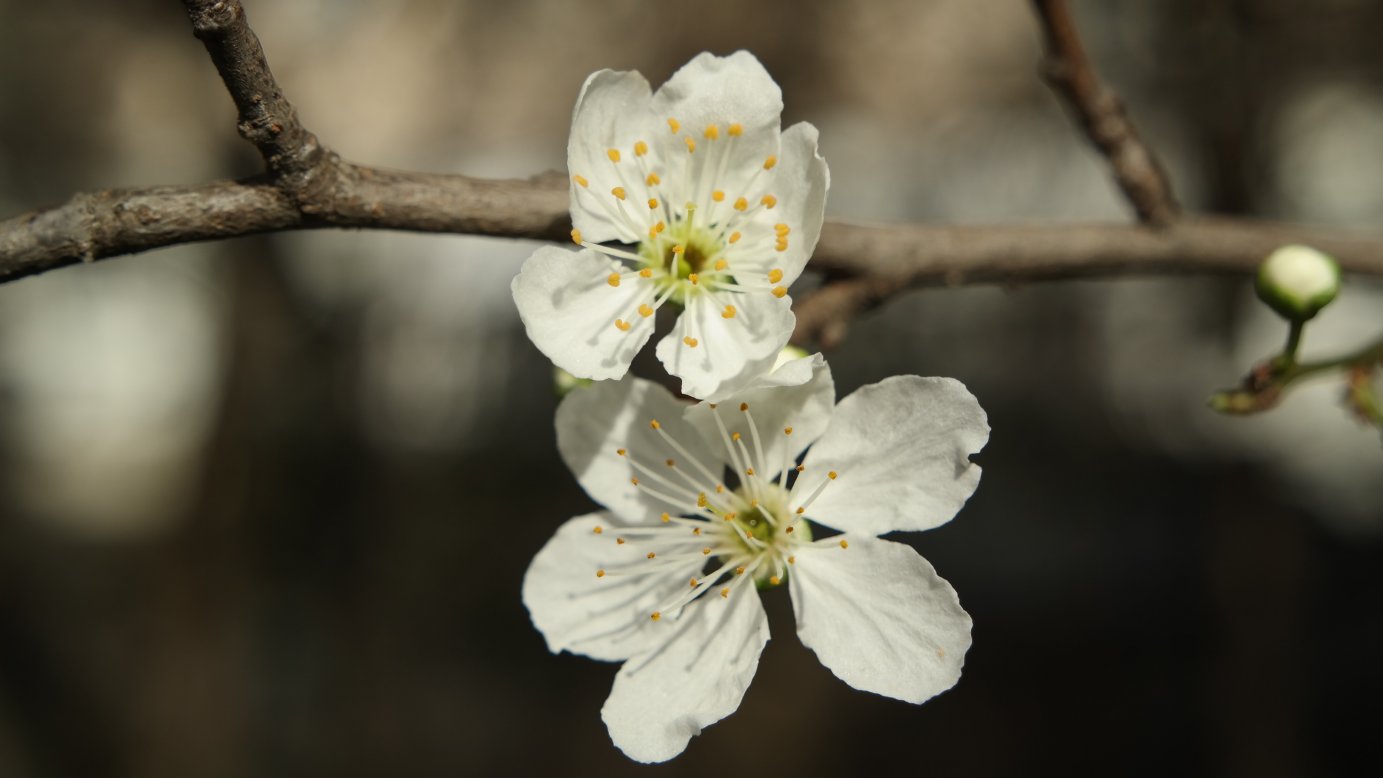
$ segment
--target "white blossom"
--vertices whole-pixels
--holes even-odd
[[[581,252],[545,246],[528,258],[511,289],[530,338],[556,365],[581,378],[619,379],[654,331],[655,313],[665,305],[681,312],[671,330],[657,345],[656,354],[670,373],[682,379],[682,392],[696,398],[719,399],[769,370],[795,324],[787,293],[815,248],[823,217],[829,170],[817,152],[817,129],[802,122],[780,133],[781,91],[753,55],[742,51],[724,58],[701,53],[654,93],[639,72],[598,71],[587,79],[575,107],[568,149],[573,237]]]
[[[971,621],[950,585],[910,546],[877,538],[888,531],[936,528],[953,517],[978,484],[980,469],[968,460],[989,437],[985,413],[963,385],[951,379],[900,376],[864,387],[834,406],[834,384],[820,355],[788,363],[727,403],[688,405],[655,384],[633,377],[580,389],[565,398],[556,417],[559,451],[582,485],[605,510],[568,520],[536,556],[524,580],[523,599],[550,649],[624,663],[601,713],[615,744],[634,760],[653,762],[674,758],[702,728],[734,712],[745,692],[770,634],[758,590],[789,585],[800,638],[834,674],[855,688],[919,704],[956,684],[970,640]],[[823,526],[840,532],[821,538]]]

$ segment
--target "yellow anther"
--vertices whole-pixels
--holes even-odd
[[[743,126],[739,123],[732,123],[727,129],[728,135],[735,137],[742,135],[743,131]]]
[[[793,431],[793,427],[789,426],[788,426],[784,428],[784,434],[787,435],[791,435]]]
[[[650,427],[654,430],[658,430],[662,427],[659,421],[653,418],[650,422]]]
[[[848,544],[849,545],[847,540],[842,539],[839,543],[840,547],[843,549],[848,548]]]
[[[643,156],[647,154],[648,148],[647,143],[639,139],[634,145],[634,152],[636,156]]]
[[[721,190],[714,190],[711,195],[714,202],[722,202],[725,198],[725,193]]]
[[[647,185],[652,186],[660,184],[661,180],[659,176],[655,173],[649,173],[646,179]]]
[[[728,319],[734,318],[736,314],[736,308],[732,305],[726,305],[723,310],[721,314],[723,318]]]
[[[690,348],[696,348],[699,342],[696,338],[688,336],[683,338],[683,343]]]
[[[743,575],[746,569],[742,566],[738,566],[740,567],[736,567],[735,572],[736,575]]]
[[[696,149],[696,142],[692,137],[688,136],[684,138],[689,153],[693,153]]]
[[[627,451],[623,448],[619,448],[618,450],[617,448],[617,455],[621,456],[622,457],[626,455]]]
[[[798,507],[795,512],[799,515],[803,514],[805,512],[805,508],[803,507]]]
[[[607,282],[610,286],[614,287],[618,287],[620,284],[620,273],[611,273],[607,278]]]
[[[749,407],[747,402],[742,402],[739,407],[740,412],[746,412]]]
[[[730,587],[725,587],[720,590],[720,595],[724,598],[728,598],[730,591]]]
[[[688,279],[691,284],[696,285],[699,283],[699,275],[695,273],[691,273],[688,275]]]
[[[829,472],[828,473],[828,478],[832,480],[836,479],[838,475],[836,471],[831,471]]]
[[[718,259],[714,264],[714,269],[718,271],[724,271],[728,266],[728,261],[724,259]]]
[[[573,175],[572,179],[575,183],[584,188],[589,186],[589,181],[584,177],[580,175]]]
[[[704,135],[707,139],[712,140],[718,139],[720,134],[718,126],[714,124],[711,124],[706,127],[704,131]]]
[[[795,531],[795,527],[790,525],[784,529],[786,534],[791,534]]]
[[[784,223],[779,223],[774,225],[775,232],[779,237],[785,236],[790,233],[790,226]]]
[[[626,539],[622,537],[618,537],[617,539],[617,543],[618,545],[622,545],[626,543]]]
[[[621,158],[620,152],[616,149],[612,148],[607,151],[608,157],[612,163],[618,163]]]
[[[775,242],[775,250],[779,252],[784,252],[788,249],[789,245],[788,241],[784,239],[781,239]]]
[[[669,125],[671,133],[675,134],[680,131],[680,123],[677,119],[673,118],[667,118],[667,124]]]
[[[750,505],[751,509],[756,508],[758,507],[759,503],[757,499],[754,499],[750,501]]]
[[[762,204],[768,209],[774,208],[777,203],[777,198],[771,194],[766,194],[761,198],[760,203]]]
[[[706,507],[708,504],[708,500],[704,492],[698,495],[697,502],[697,507]]]
[[[777,157],[771,155],[764,161],[763,166],[764,170],[771,170],[777,163]]]
[[[656,552],[651,551],[646,554],[646,558],[651,560],[652,559],[656,558]]]
[[[741,239],[742,235],[740,231],[735,231],[728,237],[728,242],[732,244],[737,242]]]
[[[652,210],[657,209],[659,204],[657,198],[648,198],[648,207]]]
[[[800,473],[804,471],[805,469],[805,465],[799,465],[795,467],[796,472]]]
[[[593,528],[593,534],[603,534],[603,527],[598,525]]]
[[[570,233],[573,242],[580,246],[583,242],[582,233],[577,229],[572,229]]]
[[[734,202],[733,207],[737,210],[743,211],[747,209],[748,205],[747,201],[744,197],[740,197]]]
[[[751,467],[746,469],[746,475],[750,476],[754,476],[755,474],[754,468]]]
[[[693,576],[690,580],[690,588],[695,588],[698,584],[698,579]]]
[[[617,186],[612,189],[611,192],[616,198],[622,201],[626,199],[627,195],[625,188]]]
[[[656,611],[651,614],[651,620],[658,621],[661,617],[661,612]]]
[[[596,577],[599,578],[603,578],[605,575],[605,571],[602,569],[598,569],[596,572]]]
[[[720,494],[724,493],[725,489],[724,485],[718,484],[715,488],[716,494]]]
[[[737,517],[737,512],[728,512],[723,517],[725,521],[734,521]]]
[[[777,286],[772,289],[771,292],[774,296],[778,298],[782,298],[786,295],[788,291],[787,287],[781,286]]]
[[[653,226],[648,229],[648,236],[650,240],[656,240],[657,236],[656,230]]]
[[[781,281],[784,276],[784,271],[779,268],[773,268],[767,275],[769,282],[775,284]]]
[[[672,251],[675,255],[682,255],[685,251],[685,246],[680,244],[673,246]]]
[[[631,324],[620,319],[615,319],[615,325],[619,330],[627,332],[631,329]]]
[[[691,533],[695,536],[699,536],[701,533],[701,528],[699,527],[694,527]]]
[[[667,512],[662,513],[660,518],[663,523],[668,523],[671,521],[671,517]]]
[[[769,585],[776,586],[780,584],[780,577],[776,576],[771,576],[769,580]]]
[[[703,554],[708,556],[712,552],[712,548],[710,547],[705,547],[702,552]]]
[[[795,564],[795,555],[793,556],[789,556],[787,560],[788,564]]]
[[[666,228],[666,224],[661,220],[654,225],[656,232],[661,234]]]
[[[733,432],[731,436],[733,441],[738,441],[742,438],[739,432]]]
[[[665,460],[665,465],[670,468],[675,467],[676,463],[674,459],[669,458]],[[665,518],[668,514],[664,514]],[[666,521],[666,517],[664,520]]]
[[[636,485],[636,487],[639,483],[639,481],[637,477],[631,477],[630,480],[631,484]]]
[[[639,306],[638,311],[641,316],[645,318],[652,316],[655,310],[649,305],[645,303]]]
[[[639,271],[639,275],[643,278],[651,278],[653,272],[651,268],[644,268]]]

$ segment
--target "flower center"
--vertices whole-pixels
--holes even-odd
[[[672,614],[712,589],[725,597],[750,580],[762,588],[775,587],[785,582],[797,548],[812,541],[812,533],[804,512],[837,474],[833,472],[807,495],[796,487],[804,466],[795,464],[793,448],[784,439],[780,463],[769,463],[763,438],[746,403],[740,403],[740,421],[733,430],[724,421],[720,407],[709,404],[723,446],[718,464],[720,474],[732,473],[739,484],[731,488],[654,419],[649,422],[664,443],[664,451],[616,451],[629,461],[636,475],[630,479],[634,487],[668,506],[656,523],[613,530],[617,564],[595,571],[598,578],[631,576],[659,578],[683,570],[690,583],[649,614],[655,621]],[[780,431],[784,438],[791,438],[791,425]],[[605,528],[598,526],[594,532],[605,535]]]
[[[620,331],[632,332],[634,323],[648,318],[665,303],[685,308],[694,298],[707,298],[727,320],[737,317],[736,294],[769,293],[782,299],[788,292],[777,254],[789,250],[791,227],[770,215],[779,199],[769,190],[776,177],[777,157],[749,158],[736,149],[745,130],[739,123],[713,124],[703,128],[685,128],[673,117],[666,121],[672,137],[653,143],[637,139],[630,147],[606,149],[598,170],[587,171],[591,178],[573,170],[574,191],[585,207],[604,214],[620,234],[619,241],[637,248],[630,250],[586,241],[576,229],[571,236],[577,244],[634,267],[628,271],[609,273],[608,285],[637,284],[642,292],[613,323]],[[682,344],[696,349],[700,333],[690,332]]]

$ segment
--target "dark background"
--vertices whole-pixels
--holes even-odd
[[[860,320],[831,359],[840,394],[895,373],[957,376],[980,398],[994,427],[979,491],[951,525],[906,537],[953,583],[976,624],[960,685],[920,708],[848,689],[797,643],[785,594],[767,597],[774,634],[742,707],[663,768],[638,768],[611,746],[598,715],[614,666],[546,652],[517,595],[526,563],[563,519],[592,507],[555,454],[549,365],[524,338],[506,288],[532,244],[472,238],[316,232],[180,247],[56,272],[0,287],[0,776],[576,774],[843,774],[881,767],[925,774],[1022,775],[1041,773],[1329,775],[1375,759],[1383,676],[1383,448],[1346,415],[1331,383],[1304,390],[1263,419],[1217,419],[1202,402],[1280,344],[1286,330],[1252,300],[1246,279],[1184,278],[915,292]],[[309,127],[351,160],[406,168],[518,177],[563,165],[569,112],[584,76],[600,67],[639,68],[656,85],[698,51],[754,50],[785,89],[786,120],[816,123],[833,177],[828,213],[851,220],[1034,223],[1129,219],[1105,169],[1037,77],[1038,34],[1025,2],[671,2],[246,0],[279,81]],[[1383,208],[1383,5],[1363,1],[1075,3],[1091,55],[1169,167],[1180,198],[1193,210],[1371,227]],[[259,159],[235,134],[233,108],[176,1],[0,3],[0,216],[60,201],[77,190],[251,175]],[[1307,354],[1337,352],[1378,334],[1383,286],[1350,279],[1344,295],[1307,333]]]

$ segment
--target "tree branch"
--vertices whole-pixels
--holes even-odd
[[[112,190],[79,194],[62,205],[0,221],[0,283],[68,265],[183,243],[297,229],[332,228],[386,229],[565,241],[570,225],[566,176],[554,173],[523,180],[491,180],[452,175],[387,171],[341,161],[304,128],[274,82],[238,1],[184,0],[197,35],[204,41],[240,111],[240,131],[266,158],[267,175],[244,181],[220,181],[197,186]],[[1307,243],[1335,256],[1346,271],[1383,276],[1383,235],[1352,235],[1338,230],[1237,220],[1177,220],[1161,230],[1138,225],[989,226],[873,226],[828,222],[809,268],[826,273],[828,285],[798,304],[797,342],[837,343],[850,317],[912,287],[980,283],[1021,283],[1072,278],[1200,272],[1251,273],[1264,255],[1284,243]]]
[[[1085,51],[1065,0],[1033,0],[1037,16],[1043,30],[1047,56],[1042,68],[1045,78],[1075,114],[1086,136],[1108,160],[1119,186],[1134,208],[1140,221],[1155,226],[1169,225],[1178,215],[1178,208],[1165,172],[1150,148],[1143,143],[1118,96],[1100,82]]]

